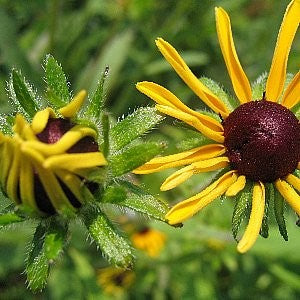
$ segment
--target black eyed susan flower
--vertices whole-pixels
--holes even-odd
[[[294,113],[298,110],[300,82],[300,72],[296,74],[285,89],[287,62],[292,42],[300,22],[300,0],[293,0],[288,6],[281,25],[269,74],[263,91],[258,99],[253,98],[251,86],[237,56],[232,35],[230,20],[224,9],[216,7],[216,26],[221,49],[232,84],[240,106],[236,108],[229,102],[224,102],[194,75],[175,49],[167,42],[160,38],[155,41],[160,51],[181,78],[191,89],[212,111],[220,116],[220,122],[209,115],[192,110],[172,93],[160,85],[150,82],[141,82],[137,84],[138,90],[154,100],[158,111],[178,119],[193,127],[213,142],[207,145],[197,147],[177,154],[155,158],[134,171],[138,174],[146,174],[160,171],[169,168],[185,166],[169,176],[161,186],[161,190],[166,191],[174,188],[188,179],[194,174],[224,169],[222,176],[198,194],[175,205],[166,215],[166,220],[173,226],[190,218],[215,199],[223,195],[230,197],[236,196],[238,200],[233,218],[234,234],[236,238],[236,230],[240,225],[240,210],[245,208],[247,195],[252,195],[250,216],[247,228],[237,247],[239,252],[244,253],[252,247],[264,225],[267,215],[268,205],[271,198],[275,201],[275,214],[281,234],[288,239],[282,214],[282,196],[298,215],[300,215],[300,197],[296,190],[300,191],[300,179],[296,169],[300,167],[300,122]]]

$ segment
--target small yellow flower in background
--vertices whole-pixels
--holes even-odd
[[[237,247],[238,251],[243,253],[249,250],[255,242],[261,229],[266,204],[265,189],[266,184],[272,183],[290,206],[300,216],[300,196],[295,190],[300,191],[300,179],[292,174],[300,165],[300,128],[299,121],[290,109],[299,103],[300,71],[295,75],[285,90],[285,86],[287,62],[292,42],[300,22],[300,0],[295,0],[290,2],[283,19],[279,33],[271,67],[265,87],[265,92],[260,99],[253,99],[250,83],[240,64],[234,45],[229,17],[223,8],[216,8],[216,24],[219,41],[228,72],[236,95],[240,103],[239,107],[234,110],[224,103],[194,75],[175,49],[167,42],[160,38],[155,41],[160,51],[181,78],[203,102],[222,118],[222,122],[218,122],[214,118],[191,109],[184,104],[171,92],[158,84],[150,82],[141,82],[137,84],[137,89],[155,101],[157,110],[163,113],[176,118],[195,128],[214,143],[172,155],[155,158],[135,170],[135,174],[148,174],[175,167],[186,166],[168,177],[161,187],[162,191],[171,190],[188,179],[194,174],[222,169],[227,167],[231,169],[198,194],[176,205],[167,213],[166,218],[169,224],[174,225],[182,222],[188,219],[221,195],[234,196],[243,190],[248,182],[254,182],[252,193],[252,205],[249,222],[245,232]]]
[[[141,250],[145,251],[150,257],[158,257],[161,252],[165,244],[166,238],[165,234],[157,230],[149,228],[145,228],[133,234],[131,237],[132,242],[134,247]]]
[[[103,289],[105,293],[116,296],[121,296],[134,282],[135,278],[135,274],[134,272],[130,270],[126,270],[113,267],[108,267],[103,269],[99,270],[97,279],[98,283]]]
[[[103,155],[99,152],[97,142],[95,141],[97,134],[95,130],[86,126],[73,124],[69,118],[74,117],[81,107],[86,95],[86,91],[80,91],[71,102],[59,110],[61,116],[57,116],[51,108],[47,108],[36,113],[30,125],[22,115],[18,114],[15,119],[12,136],[0,134],[0,150],[1,186],[10,199],[14,200],[18,204],[22,204],[31,210],[48,214],[73,212],[83,204],[85,200],[82,189],[83,185],[82,180],[85,176],[85,171],[108,164]],[[87,187],[84,193],[91,193]]]

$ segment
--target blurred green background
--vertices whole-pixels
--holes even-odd
[[[204,75],[213,78],[231,92],[231,86],[220,52],[215,27],[214,6],[222,6],[230,14],[237,51],[248,76],[252,82],[262,73],[269,69],[279,27],[288,1],[258,0],[179,0],[160,1],[148,0],[68,0],[64,1],[54,0],[48,1],[0,0],[0,102],[1,112],[9,112],[6,84],[11,68],[21,69],[25,77],[42,93],[45,88],[41,64],[47,53],[51,53],[61,64],[67,75],[74,93],[83,88],[92,91],[107,64],[110,68],[106,91],[110,111],[117,118],[127,114],[139,106],[152,105],[151,101],[136,91],[134,83],[144,80],[157,82],[171,90],[193,108],[197,108],[198,100],[163,59],[154,43],[155,38],[162,37],[175,46],[191,68],[199,77]],[[236,243],[230,235],[232,204],[217,200],[196,217],[186,223],[182,229],[177,229],[155,222],[148,225],[164,232],[168,238],[160,257],[151,258],[141,251],[137,251],[137,261],[134,271],[135,276],[132,284],[116,295],[107,293],[98,280],[98,274],[107,264],[94,246],[88,247],[81,224],[74,224],[74,233],[64,259],[54,265],[49,280],[49,284],[43,292],[34,295],[26,289],[25,277],[22,273],[24,266],[24,250],[32,232],[30,223],[26,228],[16,225],[0,232],[0,299],[224,299],[300,299],[300,258],[298,254],[300,230],[295,224],[297,219],[292,212],[286,213],[290,242],[284,242],[274,224],[270,231],[270,238],[266,240],[260,237],[252,250],[244,255],[238,254],[235,249]],[[165,151],[173,154],[185,137],[185,132],[172,128],[173,121],[168,119],[153,135],[168,141],[170,147]],[[200,190],[202,183],[201,176],[195,177],[174,191],[159,194],[170,203],[181,200]],[[158,194],[160,184],[169,172],[137,178],[154,194]],[[298,72],[300,57],[300,39],[297,35],[289,60],[289,72]],[[134,224],[148,223],[148,220],[129,215]]]

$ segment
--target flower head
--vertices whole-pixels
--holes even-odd
[[[177,204],[167,213],[166,218],[170,225],[174,225],[183,222],[194,215],[214,200],[222,195],[238,197],[237,207],[245,204],[245,197],[243,192],[247,190],[252,195],[250,219],[244,235],[238,245],[238,251],[245,252],[251,248],[261,231],[263,220],[266,216],[268,204],[271,198],[275,201],[275,214],[281,233],[287,238],[282,215],[279,211],[282,196],[299,216],[300,214],[300,196],[295,190],[300,190],[300,178],[293,174],[299,166],[300,156],[300,128],[299,121],[292,110],[300,101],[298,93],[300,86],[300,72],[296,74],[285,90],[287,61],[292,43],[300,22],[300,0],[293,0],[287,7],[279,33],[271,67],[265,86],[265,90],[261,95],[260,99],[253,99],[251,86],[237,55],[232,35],[230,20],[224,9],[216,7],[216,24],[220,46],[231,81],[240,106],[236,108],[230,101],[224,102],[194,75],[175,49],[167,42],[160,38],[155,41],[160,51],[181,78],[202,101],[214,112],[220,116],[220,122],[215,118],[191,109],[184,104],[172,93],[160,85],[150,82],[141,82],[137,84],[138,90],[157,102],[156,109],[163,113],[176,118],[193,127],[213,142],[207,145],[203,145],[177,154],[155,158],[134,171],[138,174],[146,174],[160,171],[169,168],[185,166],[168,177],[160,188],[164,191],[174,188],[188,179],[194,174],[224,169],[223,174],[215,181],[198,194]]]

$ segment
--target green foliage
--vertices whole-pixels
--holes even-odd
[[[265,206],[263,218],[261,227],[260,234],[262,237],[267,238],[269,235],[269,205],[274,201],[272,201],[274,197],[274,188],[273,184],[272,184],[268,183],[270,184],[265,184]]]
[[[286,226],[284,215],[284,200],[280,193],[276,190],[278,189],[274,189],[274,212],[277,224],[278,224],[279,231],[283,238],[287,241],[288,239],[288,235],[287,231]]]
[[[104,256],[112,263],[116,265],[124,268],[132,266],[133,262],[133,256],[131,247],[128,243],[126,239],[120,234],[115,226],[111,223],[106,215],[97,208],[91,207],[85,207],[81,212],[82,219],[87,228],[90,235],[92,239],[100,248]]]
[[[20,222],[24,220],[24,218],[23,218],[14,212],[7,212],[9,213],[4,213],[0,214],[0,228],[7,225]]]

